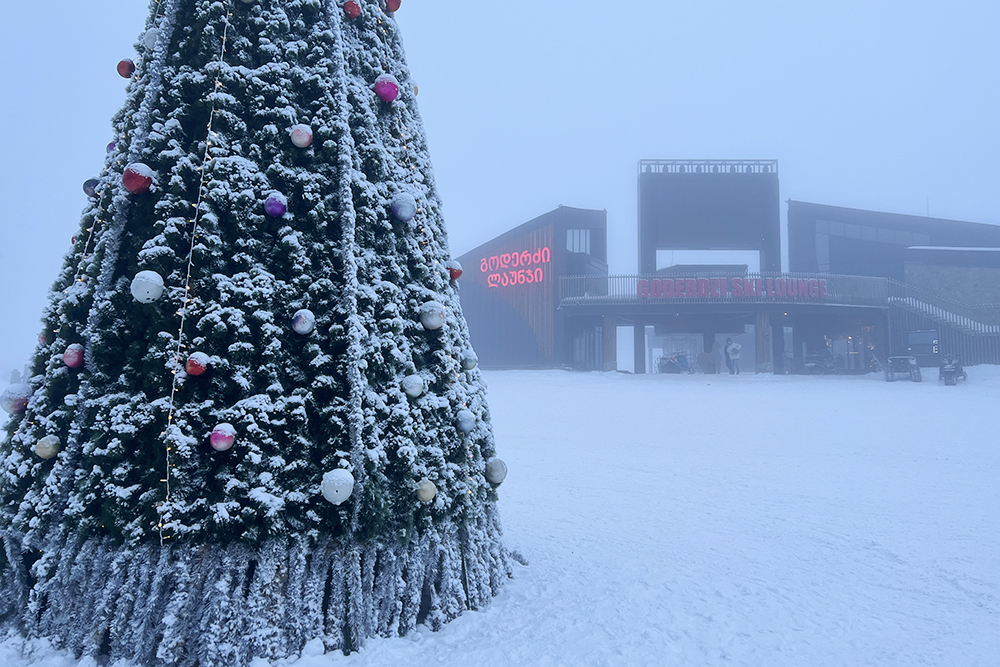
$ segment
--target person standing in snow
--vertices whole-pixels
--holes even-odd
[[[740,374],[739,365],[741,344],[734,342],[732,338],[727,338],[725,350],[728,358],[731,362],[730,374]]]

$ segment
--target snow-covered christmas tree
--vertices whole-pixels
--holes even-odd
[[[2,406],[12,414],[0,453],[0,622],[83,654],[132,659],[143,665],[233,666],[294,653],[310,641],[350,652],[367,637],[403,635],[422,622],[434,627],[487,603],[511,574],[495,504],[507,467],[496,457],[484,389],[458,301],[459,266],[451,262],[420,118],[395,19],[400,0],[154,0],[135,57],[117,65],[130,85],[100,177],[84,185],[90,197],[75,244],[54,286],[30,374],[5,392]]]

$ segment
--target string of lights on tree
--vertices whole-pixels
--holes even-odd
[[[167,414],[167,427],[160,433],[164,438],[164,497],[158,508],[160,518],[157,527],[161,544],[169,539],[167,507],[171,499],[172,447],[168,435],[179,426],[175,422],[179,386],[183,378],[205,376],[212,362],[209,356],[199,350],[185,356],[185,327],[191,306],[195,251],[209,170],[213,162],[213,139],[219,137],[214,129],[217,95],[223,92],[223,84],[217,71],[209,98],[209,119],[196,199],[192,204],[194,214],[190,221],[190,239],[184,281],[178,288],[183,303],[177,312],[179,319]],[[121,187],[135,198],[145,196],[157,187],[157,173],[140,161],[125,162],[122,146],[129,138],[125,131],[106,147],[110,159],[101,178],[87,179],[82,189],[100,209],[87,231],[72,282],[62,293],[69,295],[71,286],[87,282],[85,268],[99,231],[115,213],[101,202],[106,188],[115,186],[108,177],[113,164],[122,168]],[[117,73],[135,83],[157,47],[165,50],[158,24],[164,16],[165,0],[157,0],[154,22],[139,41],[145,50],[134,60],[126,57],[117,64]],[[348,469],[338,468],[324,473],[321,488],[324,499],[338,506],[351,497],[356,481]],[[146,269],[135,274],[129,289],[136,302],[149,305],[159,301],[167,288],[161,274]],[[404,190],[393,197],[389,207],[391,216],[403,224],[412,224],[423,211],[414,196]],[[29,384],[13,385],[0,396],[0,407],[13,415],[26,411],[32,394]],[[435,299],[424,302],[417,315],[424,330],[435,333],[447,323],[446,307]],[[400,83],[391,73],[378,76],[370,86],[384,105],[394,105],[400,96]],[[208,444],[219,454],[230,450],[237,441],[237,429],[230,423],[220,423],[212,429]],[[477,418],[464,402],[455,417],[455,427],[462,438],[467,459],[473,459],[467,436],[476,428]],[[397,119],[396,130],[402,143],[406,182],[412,185],[417,166],[409,161],[411,135],[402,114]],[[279,219],[288,213],[288,200],[282,192],[270,191],[261,205],[266,216]],[[316,315],[308,309],[299,309],[293,316],[289,327],[299,336],[309,336],[316,328]],[[300,122],[288,128],[289,141],[298,149],[307,149],[314,143],[312,126]],[[70,343],[61,356],[68,369],[82,369],[88,360],[85,346],[79,343]],[[410,399],[418,399],[428,391],[428,382],[418,373],[402,378],[401,389]],[[52,459],[60,452],[60,437],[50,434],[38,439],[33,450],[41,459]],[[500,485],[507,475],[507,464],[495,457],[486,462],[485,477],[491,484]],[[438,492],[434,482],[425,478],[418,483],[414,494],[423,503],[431,503]],[[340,5],[349,21],[359,19],[370,4],[359,0],[347,0]],[[225,11],[218,65],[224,65],[232,10]],[[462,371],[472,371],[479,363],[472,349],[464,351],[457,362]],[[464,271],[458,261],[450,260],[444,267],[451,281],[458,281]],[[400,0],[385,0],[385,12],[390,15],[400,9]],[[425,227],[417,222],[421,247],[427,244]],[[130,127],[131,115],[120,122],[123,129]],[[137,146],[131,146],[128,153],[138,156]],[[239,0],[244,4],[252,5],[258,0]],[[383,71],[389,70],[388,63],[383,63]]]

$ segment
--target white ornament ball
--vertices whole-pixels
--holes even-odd
[[[429,480],[425,480],[421,481],[417,488],[416,493],[418,500],[425,503],[430,503],[435,498],[437,491],[435,484]]]
[[[352,495],[355,482],[353,475],[347,469],[337,469],[325,473],[323,477],[321,488],[324,498],[331,503],[335,505],[340,505]]]
[[[294,314],[292,320],[292,329],[298,334],[303,335],[307,335],[313,332],[316,326],[316,319],[314,314],[309,309],[301,309]]]
[[[56,456],[59,452],[61,448],[61,442],[59,437],[51,435],[42,438],[37,441],[34,448],[35,452],[40,458],[48,460]]]
[[[486,465],[485,478],[491,483],[495,485],[500,485],[505,479],[508,473],[508,468],[504,461],[495,457],[489,460]]]
[[[438,330],[444,325],[446,318],[445,307],[440,303],[436,301],[430,301],[423,304],[420,310],[420,319],[423,326],[428,330]]]
[[[9,414],[16,415],[23,413],[26,409],[29,401],[33,394],[31,387],[26,384],[18,383],[10,386],[0,394],[0,407]]]
[[[307,148],[313,143],[313,133],[311,127],[305,124],[298,124],[290,127],[290,138],[294,146],[301,148]]]
[[[475,428],[477,420],[475,414],[471,411],[467,409],[462,409],[458,414],[456,420],[456,426],[461,433],[469,433]]]
[[[164,289],[164,282],[162,277],[156,271],[140,271],[134,278],[131,284],[130,290],[135,300],[141,303],[148,304],[156,301],[162,296]]]
[[[419,375],[414,374],[406,377],[402,380],[401,385],[402,390],[411,398],[418,398],[424,393],[426,388],[424,379]]]
[[[153,49],[160,35],[160,30],[157,28],[151,28],[143,35],[143,45],[149,50]]]
[[[463,370],[470,371],[477,367],[479,362],[478,357],[474,352],[470,350],[465,353],[462,358],[461,363]]]

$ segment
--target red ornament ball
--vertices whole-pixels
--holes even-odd
[[[122,179],[124,187],[132,194],[143,194],[149,191],[153,182],[153,172],[145,163],[130,163],[124,171]]]
[[[131,78],[136,70],[135,63],[130,59],[122,59],[117,66],[117,73],[124,78]]]
[[[456,281],[462,276],[463,272],[463,268],[461,264],[456,260],[451,260],[446,264],[449,274],[451,280]]]
[[[204,353],[200,352],[196,352],[189,357],[186,362],[185,369],[188,375],[196,377],[204,374],[207,372],[210,361],[209,357]]]
[[[401,0],[386,0],[386,11],[389,13],[393,13],[399,9],[401,4]]]
[[[68,367],[74,369],[81,368],[85,362],[85,350],[82,344],[74,343],[67,347],[62,357],[64,364]]]
[[[354,0],[347,0],[343,5],[343,10],[348,17],[352,19],[355,19],[359,17],[361,13],[361,6]]]

